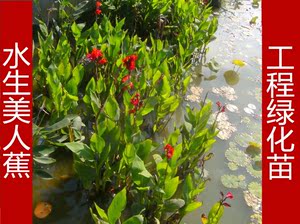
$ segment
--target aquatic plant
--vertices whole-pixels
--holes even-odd
[[[241,175],[238,176],[234,175],[226,175],[226,174],[221,177],[221,181],[224,186],[228,188],[240,188],[245,189],[247,185],[246,184],[245,180],[245,176]]]

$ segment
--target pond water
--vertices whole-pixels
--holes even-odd
[[[207,183],[207,188],[199,199],[205,204],[198,210],[190,214],[183,222],[189,224],[199,224],[203,213],[208,214],[210,208],[220,197],[219,191],[227,192],[231,190],[235,199],[230,201],[232,208],[226,208],[221,224],[242,224],[259,223],[261,212],[261,173],[260,169],[261,163],[260,153],[256,153],[252,157],[245,153],[250,141],[255,149],[261,141],[261,19],[260,8],[252,7],[252,0],[229,0],[224,2],[223,8],[216,12],[219,18],[219,25],[215,40],[210,44],[206,62],[212,59],[218,63],[220,67],[216,73],[205,67],[200,70],[196,65],[195,74],[200,73],[204,76],[195,76],[187,99],[191,105],[197,106],[197,101],[209,91],[208,98],[214,103],[218,101],[227,107],[226,112],[219,116],[219,127],[221,132],[217,141],[213,148],[214,157],[205,165],[211,181]],[[40,201],[45,201],[53,205],[51,215],[46,219],[40,220],[34,217],[34,223],[62,224],[77,223],[83,224],[90,223],[89,206],[86,193],[80,190],[79,182],[73,177],[72,162],[72,157],[61,153],[58,162],[49,167],[47,171],[56,177],[52,180],[42,180],[38,178],[34,178],[34,205]],[[244,61],[246,65],[240,68],[231,62],[236,59]],[[258,17],[255,23],[250,24],[251,18]],[[226,72],[232,69],[236,72]],[[214,105],[214,111],[218,106]],[[176,117],[182,117],[178,113]]]
[[[220,70],[216,73],[212,74],[210,70],[204,68],[202,72],[204,76],[195,80],[195,86],[201,88],[200,91],[204,97],[205,93],[209,92],[208,98],[214,102],[220,101],[224,105],[228,104],[228,108],[225,113],[228,117],[228,122],[224,121],[219,123],[224,131],[213,148],[214,157],[205,165],[211,180],[207,185],[207,188],[199,199],[206,204],[188,217],[185,222],[189,224],[198,224],[202,213],[208,214],[209,210],[215,202],[219,199],[220,191],[226,192],[231,191],[234,195],[234,200],[230,200],[231,208],[226,208],[224,215],[221,221],[222,224],[240,224],[259,223],[261,212],[261,174],[260,167],[254,166],[261,163],[261,159],[260,154],[253,159],[245,153],[247,147],[250,141],[261,144],[261,14],[260,8],[253,8],[251,0],[244,0],[242,1],[228,1],[225,6],[225,10],[220,9],[219,16],[219,23],[216,39],[209,45],[210,49],[207,58],[208,61],[213,58],[220,64]],[[232,86],[228,85],[224,73],[234,68],[232,61],[236,59],[242,60],[247,64],[243,67],[239,68],[238,77],[233,77],[229,84],[236,83]],[[197,89],[192,89],[191,92],[190,100],[197,100],[197,98],[193,98]],[[255,24],[250,24],[251,18],[258,16]],[[228,188],[223,185],[229,186],[238,188]],[[241,3],[237,9],[236,7],[238,2]],[[210,77],[216,78],[209,82]],[[234,88],[232,89],[224,88],[224,86]],[[221,119],[227,119],[223,115]],[[227,135],[232,132],[231,136]]]

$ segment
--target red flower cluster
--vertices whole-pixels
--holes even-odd
[[[93,61],[103,65],[107,63],[107,59],[103,57],[103,55],[102,51],[96,48],[92,48],[94,49],[89,53],[88,53],[86,57],[91,61]]]
[[[124,91],[129,87],[131,89],[135,88],[134,87],[134,86],[133,82],[130,81],[131,77],[129,74],[123,77],[121,82],[125,85],[122,90]]]
[[[170,144],[166,144],[164,148],[164,149],[166,153],[167,158],[170,159],[173,157],[174,153],[174,149]]]
[[[131,98],[131,103],[134,107],[134,109],[130,110],[129,113],[136,113],[136,111],[140,109],[142,105],[142,102],[140,100],[140,95],[141,94],[137,93]]]
[[[123,60],[123,65],[130,71],[134,70],[136,67],[136,62],[138,58],[138,56],[133,54],[133,55],[126,56]]]
[[[218,106],[218,110],[221,112],[225,112],[226,107],[225,106],[221,106],[223,105],[219,102],[221,101],[217,101],[216,104]]]
[[[101,2],[97,1],[96,4],[96,12],[95,10],[96,15],[100,15],[102,12],[102,10],[100,8],[102,4]]]

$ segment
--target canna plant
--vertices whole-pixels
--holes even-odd
[[[217,20],[210,18],[211,9],[193,0],[187,2],[182,0],[170,1],[109,1],[103,2],[87,1],[75,7],[69,2],[65,0],[59,4],[57,16],[46,22],[38,19],[39,29],[34,57],[37,65],[34,69],[34,106],[36,138],[36,173],[48,177],[40,169],[39,163],[54,162],[50,156],[58,147],[70,150],[73,154],[74,169],[84,188],[88,193],[90,201],[96,203],[90,208],[94,223],[179,223],[185,215],[202,206],[197,197],[205,188],[208,179],[204,175],[204,164],[213,156],[209,152],[217,134],[215,124],[209,126],[208,121],[211,114],[211,104],[202,102],[199,111],[186,106],[184,122],[175,126],[171,133],[162,140],[162,135],[173,115],[181,106],[191,78],[190,67],[193,54],[197,48],[205,50],[217,28]],[[124,15],[124,7],[129,9]],[[86,17],[87,12],[93,13]]]

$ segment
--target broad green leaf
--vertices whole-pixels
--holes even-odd
[[[188,213],[193,211],[197,209],[203,205],[203,203],[201,202],[193,202],[189,204],[188,204],[184,210],[186,214],[187,213]]]
[[[165,211],[168,212],[173,212],[171,213],[175,212],[185,205],[185,201],[182,199],[171,199],[166,201],[165,200],[164,207]]]
[[[123,224],[143,224],[144,222],[144,217],[141,215],[138,215],[134,216],[126,220]]]
[[[108,209],[108,215],[109,223],[111,224],[115,224],[116,222],[121,216],[122,211],[125,209],[127,201],[126,194],[126,188],[125,188],[117,194],[116,195],[113,200]]]
[[[208,218],[208,224],[218,224],[220,220],[223,215],[224,211],[224,206],[219,203],[221,202],[217,202],[212,208],[209,213]]]
[[[177,190],[179,183],[179,178],[178,176],[176,177],[165,181],[165,190],[164,188],[165,193],[164,197],[165,199],[169,199],[174,195]]]
[[[104,210],[99,207],[96,203],[94,203],[96,210],[98,214],[101,218],[102,219],[104,219],[102,220],[108,222],[109,221],[107,215]]]
[[[79,157],[82,162],[85,162],[87,160],[93,161],[94,160],[94,156],[92,151],[86,144],[79,142],[71,142],[69,143],[65,143],[64,145]]]
[[[105,113],[112,119],[117,120],[119,119],[120,115],[120,111],[119,106],[117,102],[114,97],[111,96],[110,95],[106,101],[104,108]]]
[[[45,156],[41,157],[38,157],[34,156],[33,159],[35,161],[38,163],[48,165],[48,164],[52,164],[56,162],[56,160],[52,158],[48,157],[43,157]]]

